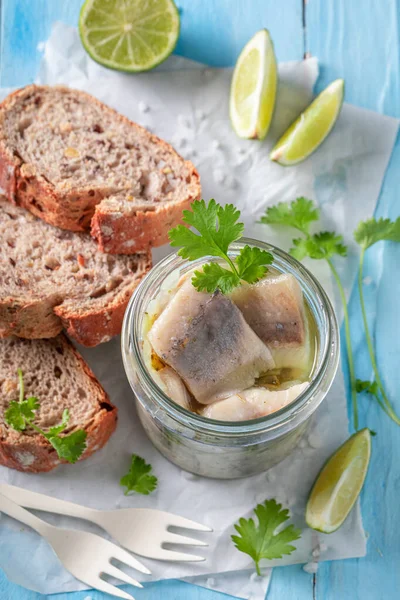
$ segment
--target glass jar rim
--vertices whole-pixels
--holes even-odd
[[[329,298],[321,285],[308,269],[288,253],[268,243],[249,238],[242,238],[237,242],[231,244],[228,253],[233,255],[246,245],[255,246],[272,253],[274,257],[273,267],[282,272],[295,272],[310,307],[315,309],[312,313],[323,317],[323,328],[318,335],[323,338],[323,344],[320,343],[322,353],[318,368],[308,386],[294,401],[269,415],[246,421],[222,421],[211,419],[189,411],[171,400],[157,384],[146,365],[140,345],[142,341],[139,319],[145,312],[146,293],[151,289],[158,290],[167,277],[184,265],[190,265],[190,269],[203,263],[218,260],[218,257],[211,256],[189,262],[173,252],[156,264],[142,281],[130,299],[123,322],[121,343],[123,360],[126,373],[132,388],[131,365],[128,358],[134,359],[135,371],[145,392],[156,401],[158,407],[164,410],[175,421],[202,433],[225,435],[257,434],[267,430],[271,432],[278,430],[295,420],[301,422],[314,412],[325,396],[316,394],[323,379],[330,376],[329,389],[337,369],[339,357],[339,336],[337,320]],[[155,292],[147,301],[147,304],[156,296]]]

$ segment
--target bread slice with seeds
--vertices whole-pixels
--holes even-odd
[[[151,266],[151,257],[149,251],[128,256],[120,255],[109,255],[99,252],[93,239],[86,233],[65,231],[49,225],[22,208],[9,204],[4,198],[0,198],[0,305],[0,337],[16,336],[31,339],[55,337],[64,327],[70,336],[85,346],[94,346],[120,333],[125,310],[132,293]]]
[[[22,368],[26,396],[36,396],[41,404],[35,415],[35,424],[44,430],[61,422],[64,409],[68,409],[70,418],[67,427],[61,436],[83,428],[86,432],[86,449],[80,459],[87,458],[97,450],[103,447],[115,429],[117,420],[117,409],[111,403],[107,395],[84,360],[63,334],[51,340],[22,340],[17,337],[0,341],[0,465],[28,472],[42,472],[51,470],[62,462],[54,449],[46,439],[31,428],[18,433],[5,422],[5,413],[11,401],[18,400],[18,385],[17,368]]]
[[[26,208],[46,222],[64,229],[75,231],[91,230],[101,250],[112,253],[131,254],[150,247],[162,245],[168,241],[168,230],[180,222],[183,210],[189,208],[192,201],[199,198],[201,191],[198,173],[192,163],[183,159],[170,145],[86,93],[58,86],[54,87],[30,85],[8,96],[0,106],[0,185],[9,201]]]

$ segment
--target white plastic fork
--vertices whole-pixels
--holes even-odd
[[[101,574],[111,576],[137,587],[143,587],[141,584],[111,563],[112,559],[119,561],[145,574],[152,574],[149,570],[130,554],[115,544],[93,533],[56,527],[40,519],[14,502],[9,498],[0,493],[0,511],[27,525],[39,533],[52,547],[61,562],[68,571],[78,579],[91,587],[127,600],[134,600],[133,596],[123,591],[101,578]]]
[[[129,550],[141,556],[159,560],[192,562],[205,560],[203,556],[198,556],[165,548],[165,544],[177,544],[187,546],[209,546],[206,542],[169,531],[171,527],[187,529],[202,532],[212,532],[211,528],[188,519],[162,511],[151,509],[133,508],[110,510],[100,510],[88,508],[80,505],[7,484],[0,484],[0,493],[22,506],[33,509],[50,512],[83,519],[94,523],[101,527],[120,544]]]

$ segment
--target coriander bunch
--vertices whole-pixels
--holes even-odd
[[[400,420],[395,411],[385,391],[379,372],[366,312],[363,287],[363,279],[365,252],[377,242],[386,240],[389,241],[400,242],[400,216],[395,222],[388,219],[382,219],[377,220],[373,218],[366,221],[360,222],[354,233],[354,238],[361,248],[359,263],[358,280],[358,287],[362,316],[370,359],[374,374],[375,379],[374,383],[358,381],[358,385],[359,391],[366,391],[375,397],[381,407],[393,421],[400,425]],[[379,397],[379,391],[382,396],[382,402]]]
[[[171,246],[180,246],[179,255],[192,261],[203,257],[212,256],[220,258],[229,268],[223,268],[220,263],[213,262],[204,265],[201,271],[195,271],[192,283],[197,290],[212,293],[219,289],[223,294],[228,294],[243,281],[249,283],[254,283],[260,280],[267,272],[267,265],[272,264],[273,258],[269,252],[247,245],[242,248],[238,257],[234,261],[230,258],[228,252],[230,244],[242,238],[245,224],[238,222],[241,212],[232,205],[221,206],[212,199],[207,205],[204,200],[193,202],[191,206],[192,211],[183,211],[183,222],[197,230],[197,234],[181,224],[168,232]]]
[[[347,256],[347,248],[343,243],[343,237],[327,231],[314,234],[310,233],[310,224],[320,219],[319,211],[314,205],[312,201],[303,197],[299,197],[291,203],[280,203],[274,206],[267,208],[266,213],[261,219],[261,223],[273,225],[281,225],[291,227],[301,232],[304,237],[293,240],[293,247],[290,252],[298,261],[307,257],[317,260],[325,260],[329,266],[337,285],[343,307],[346,349],[349,371],[351,396],[353,411],[354,426],[357,431],[359,421],[357,399],[355,370],[350,331],[350,323],[346,298],[344,289],[338,273],[332,259],[336,255],[343,257]]]
[[[17,370],[19,381],[19,401],[11,401],[9,406],[5,412],[5,422],[15,430],[20,432],[25,430],[28,426],[47,439],[56,451],[59,457],[71,463],[75,463],[83,453],[86,447],[86,439],[87,433],[83,430],[78,430],[68,435],[60,436],[67,426],[70,417],[68,409],[63,410],[62,420],[60,424],[49,428],[46,432],[34,423],[35,415],[36,410],[41,406],[37,397],[31,396],[25,399],[25,393],[22,369]]]

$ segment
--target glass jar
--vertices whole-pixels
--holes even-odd
[[[244,477],[265,471],[283,459],[292,451],[306,431],[312,416],[326,396],[335,376],[339,359],[339,338],[337,322],[331,303],[320,284],[306,268],[288,254],[271,245],[251,239],[243,239],[230,247],[229,254],[232,259],[236,258],[243,246],[247,244],[271,252],[274,258],[273,267],[279,272],[293,274],[301,286],[305,300],[316,324],[317,332],[316,354],[309,387],[291,403],[270,415],[249,421],[235,422],[216,421],[188,411],[172,401],[156,383],[153,378],[143,353],[145,319],[150,304],[171,279],[177,282],[179,277],[207,262],[218,260],[214,257],[189,262],[174,254],[168,256],[154,267],[139,286],[130,301],[125,316],[122,333],[122,355],[127,376],[134,393],[139,418],[148,436],[157,449],[168,459],[183,469],[202,476],[225,479]]]

